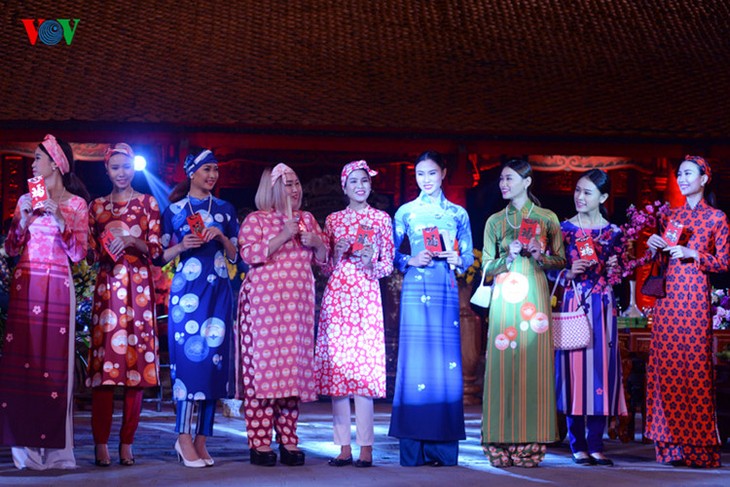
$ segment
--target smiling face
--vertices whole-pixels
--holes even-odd
[[[302,193],[300,181],[295,173],[291,171],[287,171],[282,177],[286,193],[290,200],[292,209],[300,209],[302,198]]]
[[[415,168],[416,176],[416,180],[419,188],[429,196],[432,197],[438,195],[441,190],[443,180],[446,175],[446,169],[442,169],[437,163],[430,159],[425,159],[418,163]]]
[[[371,192],[371,182],[370,177],[365,170],[360,169],[352,172],[347,177],[344,190],[345,194],[351,202],[360,203],[366,202]]]
[[[33,176],[36,177],[41,176],[45,179],[49,178],[53,173],[56,166],[51,159],[49,155],[39,148],[36,148],[34,158],[32,165]]]
[[[599,210],[601,204],[605,202],[608,197],[608,194],[602,194],[595,184],[588,178],[583,177],[577,182],[574,194],[574,200],[576,211],[583,214],[590,215]]]
[[[203,165],[195,171],[191,178],[191,187],[196,187],[197,189],[207,193],[212,191],[219,177],[218,164],[214,163],[208,163]]]
[[[677,172],[677,181],[681,194],[686,197],[692,196],[703,193],[708,177],[701,174],[699,166],[693,162],[689,161],[684,161],[680,166]]]
[[[527,190],[532,181],[532,177],[523,178],[514,170],[508,167],[504,167],[500,175],[499,182],[499,186],[503,199],[510,200],[527,196]]]
[[[107,173],[116,190],[122,192],[128,189],[130,186],[134,176],[134,168],[133,161],[127,156],[123,154],[114,154],[109,160],[107,164]]]

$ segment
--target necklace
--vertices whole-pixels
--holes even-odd
[[[124,214],[127,210],[130,204],[136,193],[134,189],[132,189],[132,192],[127,201],[126,205],[120,210],[115,210],[113,196],[114,192],[112,191],[109,198],[111,203],[111,211],[113,215],[118,217]]]
[[[189,191],[187,195],[188,199],[188,204],[191,214],[195,214],[196,212],[194,211],[190,201],[191,201],[191,196]],[[212,193],[210,193],[208,198],[209,200],[207,212],[209,216],[212,208]]]
[[[588,235],[584,229],[582,222],[581,216],[581,212],[577,214],[578,218],[578,224],[584,236],[587,237]],[[599,221],[599,226],[596,228],[599,228],[599,230],[603,223],[603,218],[602,215]]]
[[[509,205],[508,205],[505,210],[505,220],[510,227],[515,230],[519,230],[520,226],[522,220],[520,220],[520,224],[516,224],[514,225],[509,221],[508,214]],[[534,203],[533,205],[528,212],[527,216],[524,218],[529,218],[533,209],[534,209]],[[521,213],[521,210],[520,210],[515,213]],[[515,220],[516,222],[516,218],[515,216]]]

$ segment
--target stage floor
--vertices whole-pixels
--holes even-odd
[[[376,403],[376,442],[374,450],[375,467],[367,469],[357,469],[351,466],[338,468],[327,466],[327,460],[340,450],[332,442],[330,403],[323,401],[303,405],[299,424],[300,446],[307,454],[306,466],[300,467],[259,467],[250,464],[242,418],[225,418],[219,413],[216,419],[215,436],[209,439],[209,450],[216,462],[213,468],[191,469],[178,464],[173,446],[175,440],[173,409],[168,403],[159,413],[149,404],[145,404],[135,444],[137,464],[132,467],[123,467],[115,463],[109,468],[94,467],[89,411],[77,411],[75,415],[75,450],[78,468],[71,471],[56,470],[43,472],[19,471],[13,467],[9,448],[0,447],[0,485],[87,485],[112,486],[161,485],[272,486],[327,485],[348,487],[361,486],[470,486],[483,485],[496,486],[549,485],[591,487],[596,486],[730,486],[730,451],[725,450],[722,457],[724,468],[717,470],[698,470],[665,466],[654,463],[653,446],[635,442],[625,444],[615,440],[606,439],[606,454],[616,462],[615,467],[579,466],[572,462],[567,442],[549,448],[545,461],[536,469],[509,468],[499,469],[490,467],[481,450],[479,442],[481,410],[477,405],[466,408],[467,439],[460,444],[459,467],[400,467],[398,463],[398,442],[387,436],[390,408],[389,403]],[[116,443],[113,438],[109,443],[113,461],[117,462]],[[115,416],[112,439],[118,432],[120,419],[119,412]]]

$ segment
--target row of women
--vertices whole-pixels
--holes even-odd
[[[416,160],[415,173],[421,195],[399,208],[392,223],[388,215],[367,205],[373,172],[364,160],[351,162],[342,169],[341,184],[349,206],[328,216],[323,231],[310,213],[301,210],[302,190],[295,172],[283,163],[263,172],[256,198],[257,209],[239,227],[233,206],[212,195],[218,176],[218,163],[209,149],[188,156],[183,166],[188,179],[174,189],[162,217],[155,198],[133,190],[132,149],[123,143],[107,151],[106,168],[114,189],[87,207],[85,188],[73,174],[73,155],[69,145],[48,135],[36,150],[32,174],[44,178],[49,197],[34,208],[29,194],[20,197],[6,242],[7,253],[20,256],[13,278],[5,344],[0,363],[0,443],[11,446],[17,468],[74,468],[72,414],[74,292],[69,263],[88,257],[100,263],[94,296],[88,381],[92,389],[92,421],[96,466],[110,466],[109,440],[115,387],[124,388],[124,407],[118,454],[121,465],[134,465],[132,445],[139,420],[143,388],[159,385],[158,343],[151,266],[178,259],[170,291],[168,337],[176,423],[178,457],[188,468],[214,465],[205,442],[212,435],[216,400],[234,395],[243,399],[251,464],[302,465],[306,459],[296,436],[300,403],[326,394],[332,398],[334,441],[341,451],[329,465],[367,467],[373,465],[373,398],[385,397],[385,361],[382,305],[378,281],[396,267],[403,273],[398,366],[389,435],[399,438],[401,465],[457,465],[459,440],[464,439],[458,293],[454,276],[474,263],[467,211],[445,199],[442,189],[447,170],[440,154],[427,151]],[[527,161],[514,160],[504,164],[498,186],[508,206],[486,220],[482,268],[494,281],[490,310],[481,443],[493,467],[536,467],[544,458],[547,443],[557,440],[556,411],[567,414],[571,447],[575,463],[610,465],[602,441],[607,417],[625,413],[618,348],[615,299],[606,275],[618,262],[620,230],[606,220],[604,204],[611,190],[607,173],[591,169],[578,180],[574,196],[577,215],[562,223],[532,195],[532,171]],[[647,240],[651,251],[668,257],[667,295],[656,304],[648,376],[646,435],[654,440],[659,463],[716,468],[720,463],[710,355],[711,329],[708,273],[728,269],[728,226],[726,216],[703,197],[712,172],[704,158],[688,156],[678,169],[677,182],[687,202],[668,216],[687,230],[679,244],[670,246],[658,233]],[[551,309],[547,273],[567,284],[562,306],[584,300],[594,337],[586,349],[554,352],[551,334]],[[239,257],[249,265],[235,313],[227,266]],[[316,343],[314,337],[314,264],[330,275],[323,297]],[[581,258],[576,242],[590,235],[599,258],[595,265]],[[350,398],[354,398],[359,459],[352,460]],[[518,237],[523,218],[537,221],[535,236],[523,244]],[[440,252],[425,240],[436,231],[443,241]],[[279,456],[271,446],[275,430]]]

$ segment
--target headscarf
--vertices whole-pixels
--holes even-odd
[[[65,154],[54,136],[48,133],[41,144],[45,148],[52,160],[58,166],[59,170],[62,175],[68,173],[70,169],[70,164]]]
[[[347,179],[349,175],[353,172],[357,170],[365,170],[371,178],[379,173],[375,170],[370,169],[366,161],[364,160],[359,160],[357,161],[353,161],[345,165],[342,170],[341,175],[341,185],[344,190],[345,188]]]
[[[218,163],[218,161],[210,150],[205,149],[197,156],[190,154],[186,157],[183,167],[185,172],[188,177],[192,177],[193,174],[202,166],[209,163]]]
[[[116,154],[122,154],[133,160],[134,158],[134,153],[132,149],[128,144],[124,143],[117,143],[113,148],[111,147],[107,148],[104,155],[105,165],[109,162],[110,158]]]
[[[283,163],[278,163],[271,172],[271,186],[273,186],[278,179],[283,177],[287,173],[295,173],[290,167]]]
[[[699,166],[707,177],[708,177],[707,184],[709,184],[711,180],[712,176],[712,171],[710,166],[708,162],[703,158],[699,156],[686,155],[684,160],[693,162]]]

